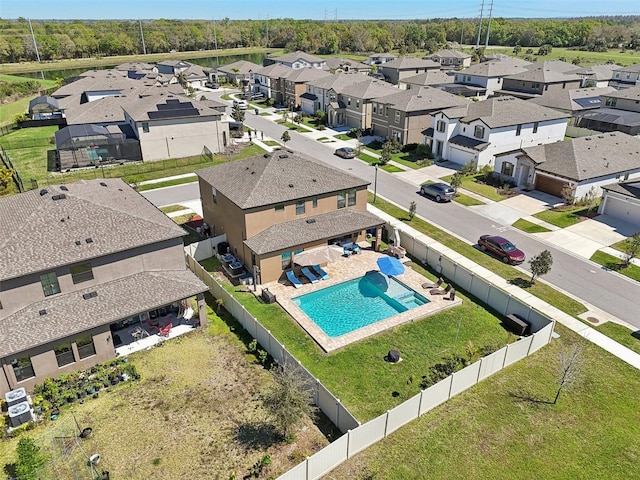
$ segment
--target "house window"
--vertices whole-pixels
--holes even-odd
[[[147,122],[142,122],[142,128],[144,133],[149,133],[149,123]]]
[[[444,121],[440,120],[438,120],[436,126],[436,130],[439,132],[445,132],[446,124]]]
[[[78,349],[79,358],[82,359],[92,356],[96,354],[95,346],[94,345],[93,338],[90,334],[76,339],[77,350]]]
[[[212,193],[212,199],[214,204],[218,203],[217,202],[217,192],[214,186],[211,187]]]
[[[520,123],[518,126],[517,124],[516,131],[515,135],[517,136],[520,136],[521,134],[522,125]]]
[[[540,123],[536,122],[533,125],[533,132],[534,134],[537,133],[539,124]]]
[[[279,204],[275,206],[275,211],[278,212],[284,211],[284,204]]]
[[[502,165],[501,172],[503,175],[512,177],[513,175],[513,171],[514,167],[513,163],[507,162],[503,162]]]
[[[389,107],[387,106],[385,106],[385,117],[388,117],[388,113]]]
[[[35,375],[29,355],[23,357],[15,358],[11,363],[13,368],[16,379],[18,382],[34,377]]]
[[[62,367],[75,362],[74,355],[71,346],[69,342],[57,345],[54,349],[58,366],[58,367]]]
[[[347,191],[348,206],[355,206],[356,204],[356,190],[354,189]]]
[[[281,254],[281,258],[282,270],[286,270],[290,268],[291,268],[291,252],[287,251],[288,252],[284,252]]]
[[[305,213],[305,201],[303,200],[301,200],[296,202],[296,215],[300,215]]]
[[[474,136],[477,138],[484,138],[484,135],[485,131],[484,127],[477,125],[474,129]]]
[[[349,96],[347,100],[347,105],[350,106],[351,104],[351,99]]]
[[[373,113],[377,113],[376,103],[375,105],[374,103],[372,109]]]
[[[76,284],[91,280],[94,278],[92,270],[91,263],[84,263],[71,267],[70,270],[71,274],[73,283]]]
[[[459,76],[457,75],[455,75],[454,80],[456,83],[459,79]]]
[[[395,113],[395,123],[400,123],[400,113],[401,112],[397,111]]]
[[[46,296],[54,295],[55,294],[60,293],[60,289],[56,273],[51,271],[50,273],[44,274],[40,276],[40,280],[43,288],[44,294]]]
[[[345,208],[346,204],[346,196],[344,192],[341,192],[337,194],[337,207],[338,209]]]
[[[313,196],[312,199],[312,208],[317,208],[318,202],[318,198],[317,196]]]
[[[532,84],[533,89],[537,89],[536,90],[540,88],[540,84],[538,83],[533,83],[533,86]]]
[[[605,105],[608,107],[615,107],[617,103],[617,99],[615,98],[607,98]]]

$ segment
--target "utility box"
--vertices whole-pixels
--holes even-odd
[[[530,324],[520,316],[516,314],[508,314],[503,321],[504,326],[510,331],[517,335],[522,336],[528,335],[530,330]]]
[[[26,401],[24,401],[8,408],[8,413],[10,422],[10,426],[14,428],[18,427],[23,424],[33,420],[33,418],[30,407],[29,403]]]
[[[17,389],[10,391],[5,394],[5,399],[9,407],[27,401],[27,394],[25,388],[22,387]]]

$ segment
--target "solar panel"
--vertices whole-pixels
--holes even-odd
[[[597,107],[602,104],[601,100],[601,96],[596,96],[598,97],[591,97],[575,99],[573,101],[582,107],[586,108],[587,107]]]
[[[165,110],[148,112],[149,119],[160,119],[182,117],[195,116],[199,116],[200,114],[198,110],[194,108],[189,109],[171,110]]]

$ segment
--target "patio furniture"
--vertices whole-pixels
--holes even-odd
[[[449,284],[442,290],[438,288],[430,290],[430,295],[445,295],[450,292],[451,289],[453,288]]]
[[[344,245],[343,248],[343,256],[345,256],[347,257],[353,254],[353,250],[349,247],[346,245]]]
[[[311,272],[308,267],[303,267],[301,270],[303,275],[312,283],[318,283],[319,279],[312,273]]]
[[[455,288],[452,288],[449,293],[449,296],[445,297],[445,300],[449,300],[451,301],[455,300],[456,292]]]
[[[441,277],[440,277],[435,284],[427,283],[422,284],[422,289],[438,288],[444,283],[444,279]]]
[[[287,278],[292,284],[295,288],[301,288],[303,285],[297,278],[292,270],[289,270],[285,272]]]
[[[263,301],[267,304],[272,304],[276,302],[276,296],[266,288],[264,289],[263,289],[261,294]]]
[[[322,280],[327,280],[330,278],[328,274],[318,265],[315,265],[311,268],[318,274]]]
[[[351,249],[354,254],[359,254],[361,249],[360,250],[360,246],[356,243],[353,243]]]
[[[172,328],[172,323],[170,322],[168,322],[164,327],[160,328],[158,334],[159,336],[168,337],[170,332]]]
[[[395,276],[403,274],[405,272],[405,268],[399,260],[393,257],[385,256],[387,257],[382,257],[377,260],[377,264],[381,272],[388,276]]]

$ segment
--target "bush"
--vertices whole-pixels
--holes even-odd
[[[393,138],[384,142],[384,146],[388,149],[389,153],[393,154],[400,153],[402,150],[402,145],[397,139]]]
[[[424,157],[430,159],[430,160],[434,158],[434,156],[429,145],[423,144],[418,144],[415,150],[416,155],[420,157]]]
[[[417,150],[418,144],[416,143],[409,143],[405,145],[404,145],[401,150],[404,153],[414,152]]]

